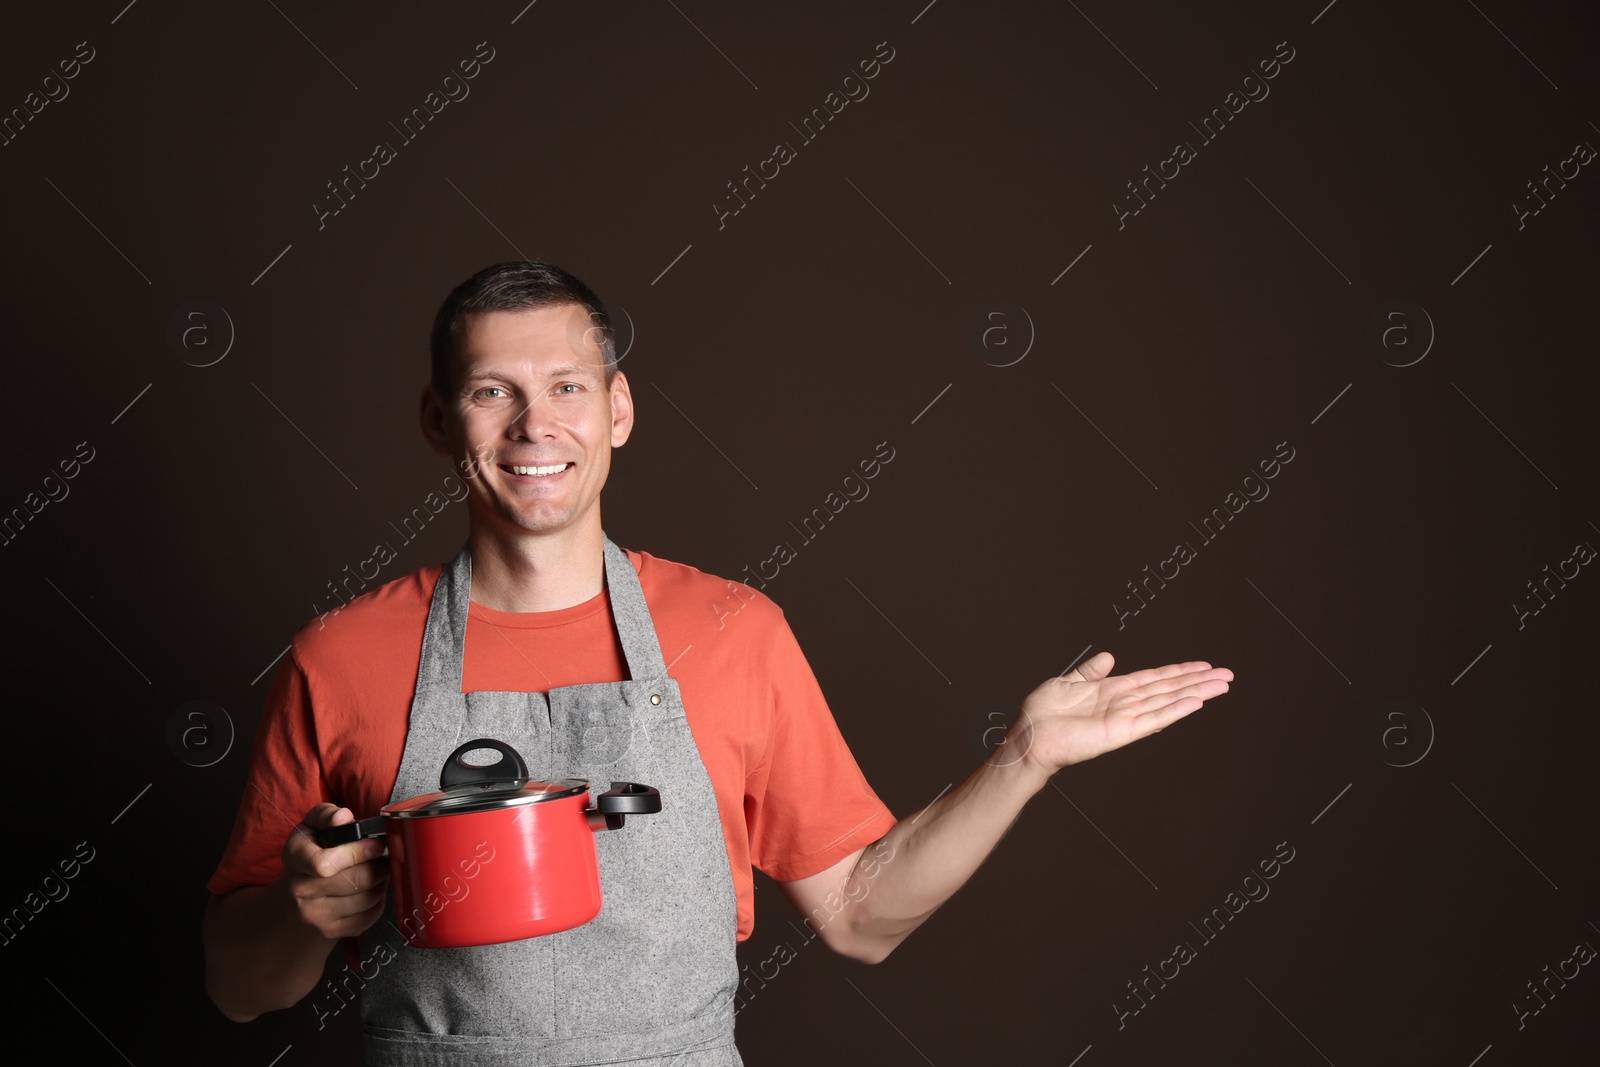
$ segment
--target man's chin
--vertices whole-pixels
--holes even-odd
[[[496,513],[496,524],[508,533],[535,536],[556,534],[573,528],[576,524],[572,515],[564,511],[556,512],[506,509]]]
[[[505,500],[482,500],[472,497],[469,502],[469,519],[474,530],[492,530],[505,536],[543,536],[559,534],[573,530],[582,525],[585,512],[576,510],[570,506],[550,504],[543,505]]]

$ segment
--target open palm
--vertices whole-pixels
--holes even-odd
[[[1025,761],[1048,776],[1064,766],[1090,759],[1158,731],[1201,708],[1206,700],[1227,692],[1234,673],[1199,660],[1111,676],[1114,659],[1109,652],[1099,652],[1063,676],[1044,682],[1025,698],[1019,716],[1008,733],[1002,749],[1006,762]]]

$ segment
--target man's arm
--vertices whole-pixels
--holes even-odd
[[[1187,662],[1121,676],[1108,676],[1114,660],[1102,651],[1065,676],[1045,682],[1029,695],[999,750],[965,780],[917,814],[896,824],[881,840],[812,877],[778,884],[831,949],[863,962],[878,963],[959,889],[984,861],[1030,799],[1064,766],[1089,759],[1158,731],[1228,690],[1233,672],[1201,662]]]
[[[328,956],[341,937],[359,935],[377,921],[384,908],[388,871],[381,840],[365,839],[322,850],[312,836],[320,829],[353,821],[350,810],[323,803],[312,810],[290,835],[283,852],[285,874],[269,886],[245,886],[209,901],[203,925],[207,994],[232,1021],[248,1022],[264,1012],[292,1006],[316,987]]]

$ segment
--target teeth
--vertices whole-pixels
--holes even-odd
[[[542,476],[557,473],[565,469],[568,464],[563,463],[547,466],[511,466],[513,473],[520,475],[529,475]]]

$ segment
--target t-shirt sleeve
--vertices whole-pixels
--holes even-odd
[[[897,820],[871,788],[842,735],[814,675],[781,611],[776,611],[765,659],[769,669],[771,718],[766,754],[747,779],[746,818],[750,836],[752,864],[777,881],[792,881],[815,875],[883,836]]]
[[[256,733],[239,808],[222,860],[206,885],[213,894],[223,895],[243,886],[271,884],[283,873],[281,853],[289,834],[312,807],[331,798],[319,757],[308,681],[293,646],[275,674]]]

